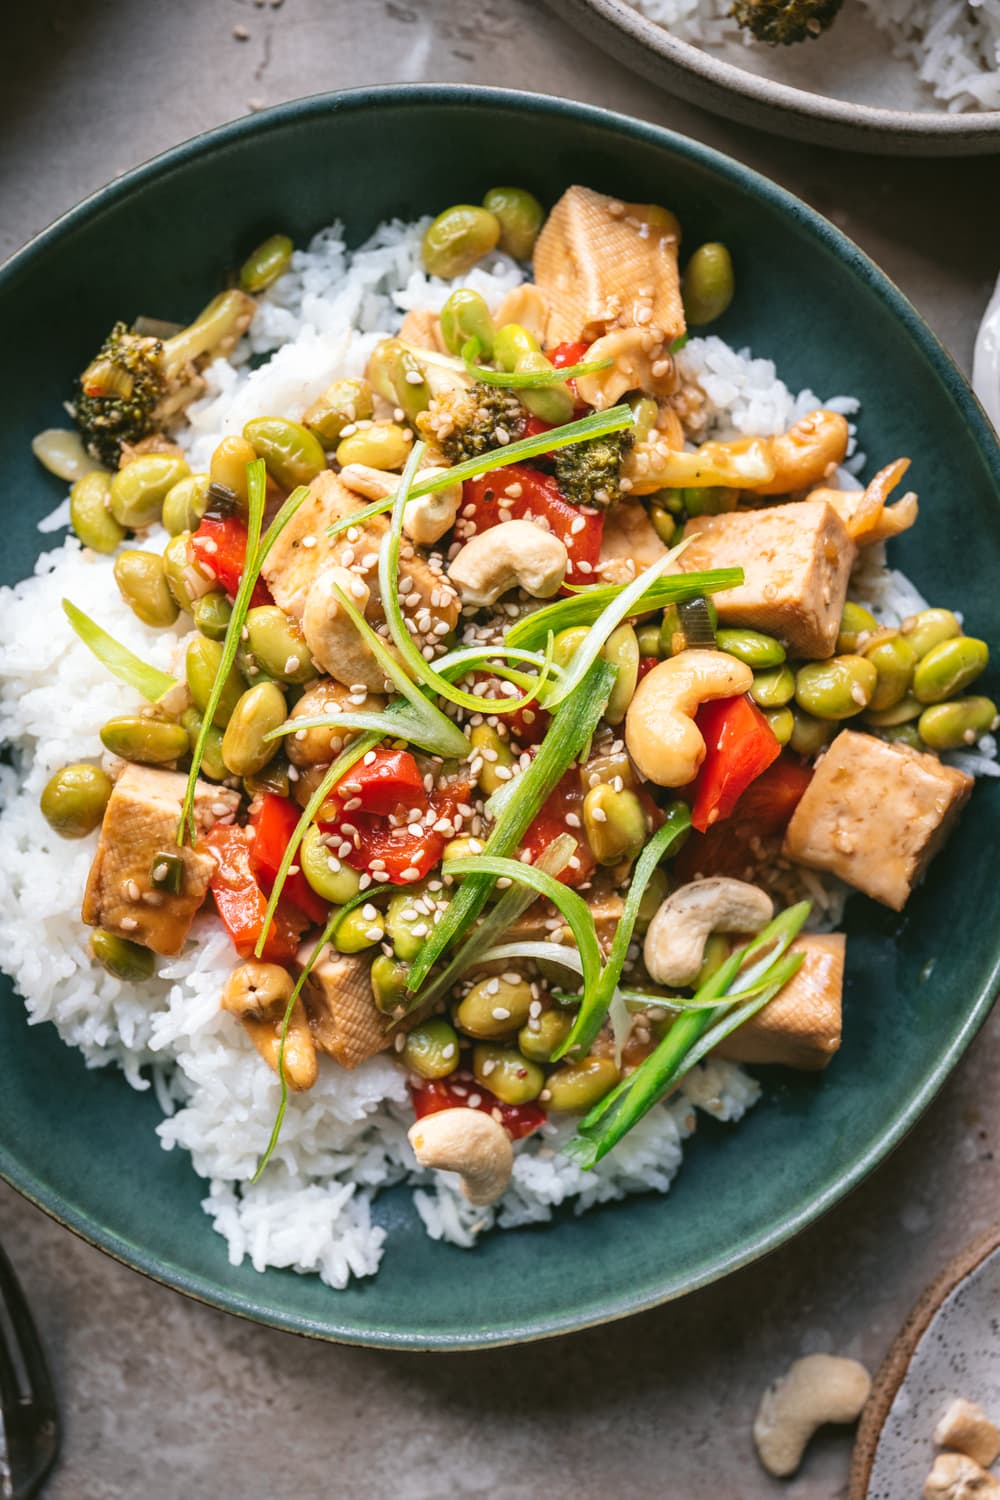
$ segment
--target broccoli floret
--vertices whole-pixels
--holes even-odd
[[[742,27],[748,30],[759,40],[770,43],[787,45],[818,37],[831,25],[840,9],[843,0],[734,0],[730,13]]]
[[[123,443],[136,444],[180,411],[197,394],[200,387],[194,364],[208,354],[217,355],[228,351],[248,327],[256,307],[255,299],[235,289],[217,296],[190,326],[165,341],[138,333],[123,322],[116,323],[82,376],[74,403],[75,420],[90,455],[112,468],[117,466]]]
[[[632,443],[632,433],[625,431],[599,437],[561,449],[556,453],[554,462],[555,476],[560,489],[565,498],[575,504],[606,507],[618,500],[621,494],[620,480],[622,460]]]
[[[423,437],[438,448],[451,465],[479,456],[523,436],[528,414],[514,391],[476,382],[468,389],[459,388],[441,393],[432,399],[427,410],[417,417],[417,425]]]

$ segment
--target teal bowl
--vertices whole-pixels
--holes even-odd
[[[775,360],[788,384],[861,397],[860,440],[876,464],[907,453],[924,506],[922,524],[896,545],[895,558],[932,600],[961,608],[974,631],[1000,647],[1000,454],[994,435],[960,375],[911,306],[866,257],[828,222],[762,177],[695,142],[639,122],[563,101],[487,90],[427,86],[384,88],[310,99],[232,124],[170,152],[109,186],[40,236],[0,272],[0,318],[8,356],[0,369],[5,436],[3,581],[26,574],[42,546],[35,524],[63,494],[32,460],[28,441],[37,430],[59,422],[69,381],[114,319],[147,311],[178,320],[193,314],[252,245],[279,227],[301,240],[338,215],[357,244],[386,216],[410,217],[480,195],[495,181],[519,181],[550,203],[573,181],[633,199],[663,201],[679,213],[689,245],[720,238],[733,249],[739,295],[718,332]],[[491,1235],[472,1253],[427,1239],[405,1189],[384,1194],[375,1212],[391,1233],[379,1276],[334,1293],[314,1277],[233,1266],[198,1204],[206,1189],[182,1154],[159,1149],[154,1099],[132,1092],[115,1071],[93,1072],[44,1025],[31,1029],[9,986],[0,1005],[0,1172],[29,1198],[112,1256],[198,1299],[286,1330],[374,1346],[445,1349],[474,1348],[562,1333],[645,1309],[716,1279],[779,1245],[842,1197],[894,1147],[940,1088],[987,1014],[999,979],[1000,899],[993,854],[1000,840],[1000,787],[979,785],[971,809],[902,919],[858,897],[848,907],[849,952],[844,1047],[822,1078],[770,1071],[761,1102],[737,1128],[701,1124],[671,1194],[641,1196],[544,1226]]]

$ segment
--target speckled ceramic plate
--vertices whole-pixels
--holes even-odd
[[[919,1495],[937,1453],[932,1434],[947,1403],[956,1396],[977,1402],[995,1421],[1000,1419],[1000,1228],[998,1224],[967,1246],[920,1297],[876,1377],[857,1435],[848,1500],[894,1500]]]
[[[460,197],[474,202],[495,181],[521,181],[548,203],[577,180],[630,199],[667,201],[680,215],[689,243],[722,238],[733,250],[739,295],[717,332],[776,360],[790,385],[861,397],[860,440],[875,466],[905,452],[926,507],[924,523],[898,544],[897,559],[933,599],[960,605],[977,631],[1000,649],[1000,449],[965,382],[910,305],[853,244],[803,204],[735,162],[661,129],[572,103],[494,91],[428,86],[389,88],[307,100],[237,122],[175,150],[115,182],[43,234],[0,273],[0,322],[11,357],[0,363],[0,404],[5,424],[1,579],[23,577],[45,543],[34,526],[63,493],[31,458],[29,437],[61,419],[66,388],[112,320],[150,310],[179,321],[193,314],[252,245],[280,227],[300,240],[339,214],[356,244],[383,218],[437,210]],[[158,1148],[154,1098],[132,1092],[114,1071],[89,1072],[47,1025],[30,1029],[9,987],[0,998],[0,1171],[28,1196],[109,1253],[195,1297],[286,1329],[381,1346],[467,1348],[564,1332],[649,1307],[724,1275],[778,1245],[843,1196],[893,1147],[930,1101],[988,1013],[1000,974],[1000,894],[994,855],[1000,839],[1000,786],[979,787],[972,809],[902,919],[859,898],[850,904],[844,1048],[824,1076],[771,1073],[760,1103],[737,1129],[703,1123],[670,1196],[638,1196],[580,1217],[560,1212],[550,1225],[488,1236],[473,1254],[428,1240],[404,1189],[380,1197],[375,1215],[390,1231],[381,1274],[334,1294],[316,1278],[233,1266],[198,1205],[205,1192],[184,1154]]]
[[[549,7],[632,69],[688,101],[739,122],[794,138],[852,150],[920,156],[974,155],[1000,152],[1000,110],[949,112],[907,61],[894,56],[888,39],[862,11],[846,6],[828,35],[819,42],[786,48],[748,47],[734,40],[710,51],[676,37],[623,0],[548,0]]]

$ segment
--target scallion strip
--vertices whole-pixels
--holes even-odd
[[[687,1068],[686,1061],[699,1039],[732,1010],[734,998],[726,994],[736,981],[743,988],[760,983],[767,986],[743,1008],[743,1020],[766,1003],[791,976],[781,962],[809,914],[811,903],[801,901],[772,921],[750,944],[734,953],[698,991],[694,1001],[718,1000],[717,1006],[689,1010],[679,1016],[655,1050],[588,1113],[562,1151],[584,1169],[593,1167],[663,1097]],[[762,960],[747,971],[746,966],[763,955]]]
[[[549,633],[556,635],[565,629],[593,624],[628,585],[590,585],[573,594],[524,616],[505,632],[505,645],[537,649],[546,639]],[[667,605],[734,588],[743,582],[743,570],[739,568],[722,569],[657,578],[635,604],[634,614],[660,609]]]
[[[410,499],[437,492],[496,469],[533,458],[581,442],[625,430],[633,425],[634,417],[630,408],[623,404],[601,412],[595,412],[580,420],[490,451],[415,482],[409,494]],[[327,534],[333,537],[355,526],[362,526],[370,519],[391,509],[397,491],[339,519],[328,528]]]
[[[613,367],[614,359],[610,356],[596,360],[582,362],[569,366],[547,370],[504,372],[473,363],[479,348],[472,354],[467,354],[468,344],[462,349],[466,372],[478,383],[500,388],[513,389],[541,389],[564,383],[569,380],[598,373]]]
[[[117,641],[92,619],[70,601],[63,598],[62,608],[77,636],[109,672],[151,702],[157,702],[178,686],[177,679],[144,662],[126,647]]]
[[[518,794],[505,807],[484,845],[484,854],[491,857],[512,856],[542,804],[591,738],[604,711],[617,674],[615,666],[599,660],[574,693],[559,707],[533,761],[516,779]],[[408,982],[411,992],[416,992],[444,951],[468,929],[487,901],[496,877],[476,872],[465,879],[425,943],[410,972]]]

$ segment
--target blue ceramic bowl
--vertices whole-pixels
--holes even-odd
[[[279,226],[300,241],[338,215],[356,244],[389,215],[409,217],[481,195],[495,181],[520,181],[550,204],[569,183],[582,182],[628,199],[666,202],[679,213],[689,245],[720,238],[733,249],[739,294],[718,332],[776,360],[788,384],[861,397],[860,441],[875,465],[907,453],[924,506],[922,524],[896,545],[895,557],[931,599],[961,607],[975,633],[1000,646],[999,447],[965,382],[907,301],[841,233],[797,200],[735,162],[669,132],[581,105],[496,91],[429,86],[376,89],[303,101],[235,123],[172,151],[114,183],[42,234],[0,273],[0,320],[11,352],[0,371],[6,434],[3,581],[28,573],[42,541],[34,526],[62,494],[31,458],[29,437],[59,420],[68,384],[113,320],[146,309],[180,320],[193,314],[255,243]],[[89,1072],[47,1025],[30,1030],[9,987],[0,1006],[0,1172],[26,1195],[105,1251],[193,1297],[288,1330],[371,1345],[440,1349],[483,1346],[569,1331],[649,1307],[721,1276],[778,1245],[842,1197],[897,1143],[939,1089],[988,1012],[998,979],[1000,895],[992,856],[1000,834],[1000,788],[978,786],[971,811],[901,919],[859,897],[850,902],[844,1047],[822,1078],[771,1071],[762,1101],[737,1129],[702,1123],[670,1196],[649,1195],[540,1227],[489,1236],[473,1254],[427,1240],[405,1190],[385,1194],[375,1212],[391,1233],[379,1277],[334,1294],[315,1277],[234,1267],[198,1205],[205,1189],[183,1155],[159,1150],[153,1098],[133,1093],[114,1071]]]

